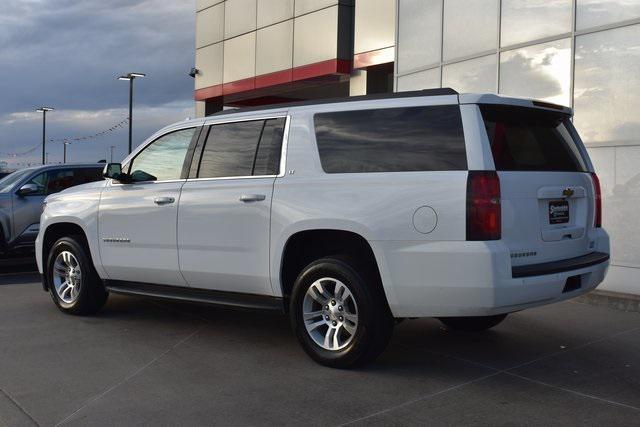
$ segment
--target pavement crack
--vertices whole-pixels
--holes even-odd
[[[0,386],[0,392],[23,414],[35,425],[40,426],[40,425],[30,413],[15,399],[7,392],[2,388]]]
[[[339,425],[344,426],[349,425],[369,419],[392,411],[421,401],[426,400],[445,393],[456,390],[468,385],[473,384],[498,375],[501,373],[499,372],[495,372],[468,381],[463,383],[456,384],[445,388],[441,390],[424,395],[399,404],[369,414]]]
[[[537,380],[510,372],[504,371],[505,374],[540,385],[545,386],[580,396],[586,398],[592,399],[613,405],[618,406],[637,411],[640,411],[640,408],[630,405],[619,402],[606,399],[574,390],[558,386],[541,381]]]
[[[449,358],[481,367],[495,372],[479,377],[469,381],[445,388],[445,389],[416,398],[344,423],[341,426],[353,424],[413,404],[463,387],[502,374],[507,375],[540,385],[552,388],[586,398],[633,410],[640,411],[640,408],[630,405],[606,399],[574,390],[558,386],[516,374],[510,371],[550,358],[563,354],[578,350],[597,343],[602,342],[615,337],[640,330],[640,327],[618,332],[614,334],[584,343],[574,347],[561,350],[540,357],[505,369],[500,369],[475,361],[443,353],[431,351],[426,351],[427,353],[441,357]]]
[[[115,384],[105,390],[101,393],[94,396],[89,399],[78,408],[66,417],[54,425],[57,427],[66,423],[85,408],[99,400],[114,390],[138,375],[179,346],[186,342],[200,332],[204,326],[201,326],[187,336],[183,338],[144,365],[134,371]]]
[[[528,365],[536,363],[540,361],[560,355],[569,353],[586,347],[595,344],[629,333],[635,332],[640,330],[640,326],[632,329],[621,331],[611,335],[607,336],[572,347],[563,349],[540,357],[517,365],[506,369],[503,371],[510,371],[515,370]]]

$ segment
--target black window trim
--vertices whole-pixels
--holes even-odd
[[[192,162],[198,162],[195,178],[190,172],[191,165],[187,171],[188,173],[187,181],[203,181],[220,180],[243,179],[270,178],[277,178],[285,176],[286,166],[286,157],[288,145],[289,133],[291,117],[289,113],[285,113],[268,115],[259,115],[228,120],[218,120],[204,123],[203,127],[207,128],[201,132],[201,140],[195,148]],[[282,141],[280,161],[278,174],[264,175],[231,176],[219,177],[208,177],[202,178],[198,177],[200,170],[200,165],[207,137],[212,127],[218,125],[222,125],[241,122],[256,121],[262,121],[266,123],[267,120],[278,119],[285,118]],[[264,124],[260,135],[261,137],[265,126]],[[256,148],[256,154],[259,145]],[[254,165],[255,163],[255,154],[254,156]]]

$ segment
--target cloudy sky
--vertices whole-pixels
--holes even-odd
[[[135,81],[134,130],[134,145],[138,144],[161,126],[193,116],[193,79],[187,74],[194,61],[194,1],[188,0],[0,0],[0,160],[15,165],[40,161],[41,151],[37,149],[33,154],[14,157],[10,153],[23,153],[41,142],[41,115],[33,110],[42,104],[56,109],[47,115],[47,138],[72,138],[90,135],[110,128],[128,116],[128,82],[118,81],[117,76],[130,71],[147,73],[148,77]],[[106,158],[110,145],[115,145],[114,160],[120,160],[126,153],[128,128],[124,127],[95,140],[76,143],[69,147],[68,161],[95,161]],[[62,143],[53,142],[48,145],[50,163],[62,161]]]

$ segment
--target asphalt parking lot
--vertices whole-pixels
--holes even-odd
[[[42,290],[35,274],[0,274],[0,425],[185,425],[208,424],[241,425],[289,424],[322,425],[448,425],[471,424],[512,425],[640,425],[640,314],[569,302],[516,313],[489,333],[473,334],[447,332],[435,319],[409,320],[398,325],[389,348],[375,364],[355,371],[334,370],[315,365],[299,348],[284,316],[112,295],[104,311],[98,316],[82,318],[61,314]]]

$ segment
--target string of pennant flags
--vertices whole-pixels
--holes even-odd
[[[49,139],[49,142],[59,142],[70,143],[83,141],[87,141],[95,139],[119,129],[126,125],[129,121],[129,118],[126,118],[109,128],[97,133],[90,135],[79,137],[55,138]]]
[[[56,138],[48,139],[48,142],[67,143],[75,143],[79,142],[92,141],[117,130],[128,124],[130,118],[125,118],[125,119],[105,130],[89,135],[78,137]],[[26,156],[33,153],[42,147],[41,142],[23,151],[17,152],[4,152],[0,151],[0,156],[10,158],[16,158]]]
[[[20,152],[0,152],[0,156],[5,157],[11,158],[15,158],[25,156],[31,154],[40,148],[41,148],[41,144],[38,144],[24,151]]]

